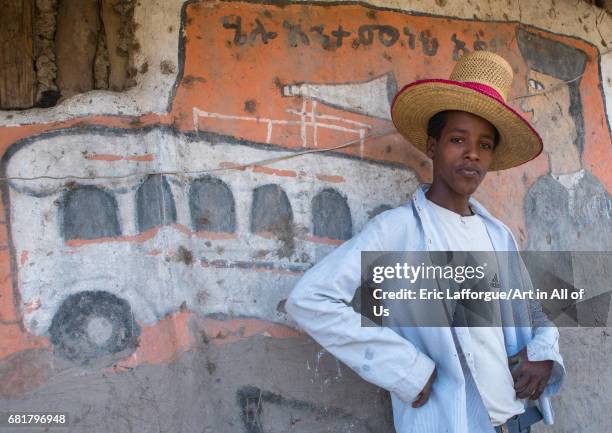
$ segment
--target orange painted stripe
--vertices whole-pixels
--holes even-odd
[[[236,239],[238,236],[236,233],[224,232],[198,231],[200,232],[195,232],[196,237],[214,240],[232,239]]]
[[[332,175],[316,174],[316,178],[322,181],[330,182],[335,183],[343,183],[347,181],[344,177],[337,175]]]
[[[243,167],[242,164],[226,161],[223,161],[219,163],[219,166],[222,168],[234,169],[243,171],[247,168],[245,167]]]
[[[248,339],[254,336],[263,335],[278,339],[293,338],[300,337],[302,334],[290,327],[259,319],[239,319],[221,320],[206,318],[204,321],[204,328],[206,332],[211,338],[211,342],[216,345],[222,345]]]
[[[155,154],[142,154],[144,155],[140,155],[126,156],[125,159],[131,161],[140,161],[145,162],[154,161],[155,159]]]
[[[86,245],[113,242],[143,242],[154,237],[157,233],[161,227],[154,227],[154,228],[136,235],[125,236],[111,237],[103,237],[95,239],[74,239],[66,241],[66,244],[71,247],[77,247]]]
[[[275,169],[263,166],[256,166],[253,168],[253,172],[258,173],[262,173],[270,175],[274,175],[284,177],[297,177],[297,173],[293,170],[289,170]]]
[[[200,345],[202,340],[202,335],[206,336],[209,342],[217,346],[239,342],[257,336],[262,336],[279,339],[296,338],[303,336],[304,334],[288,326],[260,319],[238,319],[220,320],[201,317],[192,312],[183,310],[166,316],[156,323],[151,325],[139,324],[141,328],[138,349],[128,357],[118,362],[109,371],[117,372],[128,371],[142,364],[167,364],[173,362],[180,354],[193,349]]]
[[[340,245],[345,242],[343,241],[345,240],[340,240],[323,237],[320,237],[312,235],[310,236],[305,236],[304,240],[315,243],[325,244],[332,245]]]
[[[243,170],[250,169],[255,173],[259,173],[278,176],[285,177],[298,177],[298,172],[291,170],[277,169],[258,165],[250,167],[243,167],[242,164],[227,161],[223,161],[218,164],[222,168],[235,169],[243,171]],[[303,172],[300,172],[300,176]]]
[[[95,239],[73,239],[66,241],[66,244],[71,247],[79,247],[85,245],[115,242],[143,242],[156,236],[161,227],[162,226],[157,226],[146,231],[135,235],[111,237],[103,237]],[[190,228],[180,224],[174,223],[169,226],[190,237],[194,236],[201,238],[216,240],[229,239],[235,239],[238,237],[237,233],[216,232],[206,231],[193,232]],[[65,251],[64,253],[68,254],[73,252]]]

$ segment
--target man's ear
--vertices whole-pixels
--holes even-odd
[[[435,151],[435,147],[437,143],[436,139],[430,136],[429,138],[428,136],[427,143],[426,154],[429,158],[433,160],[434,153]]]

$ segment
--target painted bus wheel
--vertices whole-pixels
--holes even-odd
[[[73,361],[86,363],[103,356],[117,353],[129,348],[136,348],[136,340],[139,332],[138,327],[133,319],[130,306],[128,302],[104,291],[86,291],[69,296],[63,303],[54,316],[49,331],[52,342],[57,353],[62,356]]]

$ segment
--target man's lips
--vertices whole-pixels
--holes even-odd
[[[463,165],[465,166],[460,166],[457,170],[460,174],[466,177],[471,178],[479,178],[481,175],[481,171],[479,167],[472,165]]]

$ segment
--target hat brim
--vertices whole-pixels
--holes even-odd
[[[535,158],[542,152],[543,146],[541,137],[525,119],[511,107],[494,97],[469,87],[469,84],[447,80],[422,80],[405,86],[396,96],[391,107],[392,121],[399,132],[421,151],[425,152],[427,145],[427,126],[430,118],[439,112],[449,110],[465,111],[484,118],[497,128],[500,136],[500,140],[494,151],[489,171],[498,171],[518,166]]]

